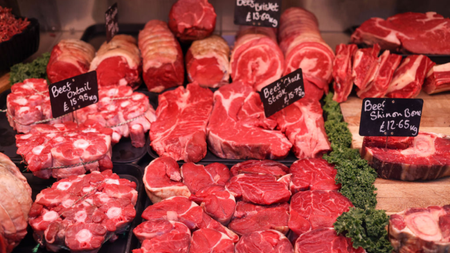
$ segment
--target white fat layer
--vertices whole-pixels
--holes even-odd
[[[402,89],[415,80],[417,71],[421,63],[424,56],[418,56],[412,66],[408,68],[406,72],[400,73],[397,75],[394,74],[394,77],[389,86],[387,92],[388,93],[398,90]],[[399,71],[403,71],[406,65],[407,67],[410,60],[410,58],[406,58],[399,68],[398,68],[396,72]]]
[[[81,243],[85,242],[89,242],[92,238],[92,233],[87,229],[82,229],[77,233],[75,237],[77,241]]]
[[[59,216],[57,212],[53,211],[48,211],[50,212],[46,212],[43,216],[43,220],[46,221],[47,221],[51,222],[57,220]]]
[[[58,190],[65,191],[71,187],[72,186],[72,182],[60,182],[57,187]]]
[[[44,148],[44,146],[42,145],[38,145],[40,146],[37,146],[32,149],[32,153],[35,155],[40,155],[41,153]]]
[[[76,221],[81,223],[85,223],[86,217],[87,219],[87,214],[85,210],[81,210],[77,212],[76,211],[75,218]]]
[[[119,180],[117,179],[113,179],[109,178],[104,181],[107,185],[108,184],[120,185]]]
[[[74,142],[74,146],[77,148],[83,149],[83,150],[90,146],[89,142],[83,139],[79,139]]]
[[[109,219],[113,219],[120,216],[122,213],[122,209],[118,207],[111,207],[113,208],[109,208],[107,212],[106,213],[106,214]]]
[[[21,98],[17,98],[17,99],[13,101],[16,103],[20,105],[25,105],[29,102],[26,101],[28,100],[23,97],[19,97]]]
[[[68,208],[72,206],[74,202],[75,201],[71,199],[67,199],[63,201],[62,202],[63,207]]]

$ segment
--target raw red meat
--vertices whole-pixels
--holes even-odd
[[[310,12],[304,9],[297,7],[291,7],[284,11],[280,18],[280,26],[278,35],[278,39],[280,43],[280,47],[284,54],[286,66],[283,75],[287,75],[301,67],[304,79],[313,84],[321,91],[321,95],[329,90],[328,85],[331,81],[334,56],[333,50],[328,46],[322,38],[319,31],[317,18]],[[309,96],[307,91],[305,96]]]
[[[241,235],[248,235],[254,232],[259,231],[271,229],[277,230],[283,234],[287,233],[289,229],[288,227],[289,213],[288,208],[288,203],[285,203],[268,206],[263,206],[255,205],[241,201],[236,204],[236,210],[233,216],[233,220],[231,222],[228,227],[237,233]]]
[[[169,156],[176,160],[183,160],[186,162],[198,162],[205,156],[207,151],[206,136],[206,128],[213,105],[213,92],[207,88],[202,88],[196,83],[190,83],[186,88],[182,87],[178,87],[177,89],[165,92],[158,97],[159,104],[156,113],[157,120],[152,123],[150,134],[151,146],[160,156],[164,155]]]
[[[285,175],[289,172],[289,168],[285,165],[281,163],[275,161],[269,160],[249,160],[244,162],[238,163],[233,166],[230,171],[233,176],[240,174],[261,174],[272,175],[279,178]]]
[[[95,53],[93,46],[83,41],[74,39],[68,39],[66,40],[62,40],[56,45],[53,48],[49,62],[47,66],[47,76],[51,83],[53,83],[67,79],[71,77],[79,75],[88,72],[90,64],[94,57]]]
[[[135,183],[121,178],[109,170],[101,173],[95,171],[88,175],[72,176],[54,183],[51,187],[43,190],[38,194],[29,214],[29,222],[34,231],[34,236],[40,244],[55,252],[64,247],[74,251],[96,252],[107,239],[113,241],[117,238],[116,234],[124,233],[127,226],[134,218],[136,214],[134,207],[138,197]]]
[[[171,87],[182,85],[184,80],[184,65],[183,56],[180,45],[171,32],[164,21],[156,20],[151,20],[145,25],[144,29],[140,31],[138,41],[139,48],[143,59],[143,79],[149,91],[156,92],[160,92]]]
[[[275,230],[265,230],[263,231],[256,231],[246,235],[242,236],[240,240],[236,245],[236,253],[293,253],[294,251],[293,247],[289,240],[281,233]]]
[[[215,185],[203,188],[195,193],[195,195],[191,195],[190,199],[200,204],[206,214],[210,215],[210,216],[224,225],[227,225],[235,211],[236,201],[233,195],[223,186]]]
[[[353,206],[351,202],[337,191],[328,191],[312,190],[310,191],[301,191],[293,195],[290,204],[290,216],[288,226],[296,235],[301,235],[309,231],[319,228],[332,228],[336,218],[344,212],[349,211],[349,208]]]
[[[276,30],[272,28],[264,27],[243,26],[238,33],[230,59],[230,71],[233,82],[239,81],[243,83],[251,86],[256,90],[260,91],[264,87],[280,78],[284,72],[285,64],[283,54],[278,46],[276,38]]]
[[[239,82],[236,82],[222,87],[214,93],[214,105],[207,129],[209,149],[216,155],[222,158],[233,159],[280,159],[286,157],[292,145],[280,131],[272,130],[276,125],[276,121],[265,118],[262,103],[257,93],[252,91],[252,88]]]
[[[290,189],[293,195],[294,194],[299,191],[312,190],[340,190],[340,185],[336,185],[335,178],[337,171],[334,167],[334,165],[330,164],[325,160],[321,158],[311,158],[309,159],[304,159],[294,162],[291,166],[289,171],[292,175],[292,179],[290,185]]]
[[[187,253],[191,242],[191,234],[189,228],[181,222],[171,221],[160,219],[152,220],[146,221],[137,226],[133,231],[136,236],[141,242],[141,248],[133,250],[133,253],[137,253],[170,252],[179,253],[183,252]]]
[[[387,49],[378,59],[378,63],[375,71],[373,71],[369,81],[364,89],[358,90],[357,95],[363,99],[367,97],[372,97],[379,98],[383,97],[386,93],[390,83],[393,77],[394,72],[400,64],[402,56],[390,53]]]
[[[330,143],[325,132],[323,115],[321,105],[319,101],[311,98],[304,98],[295,102],[277,113],[276,116],[278,123],[278,128],[287,136],[293,147],[293,151],[297,158],[301,159],[306,158],[310,158],[321,157],[325,153],[331,150]]]
[[[306,233],[302,235],[296,240],[295,245],[295,253],[326,253],[330,252],[351,253],[363,253],[366,251],[362,248],[354,249],[350,238],[346,238],[345,236],[341,235],[337,235],[333,228],[319,228]]]
[[[19,34],[29,25],[30,21],[28,21],[25,17],[22,21],[22,18],[16,18],[14,14],[12,14],[12,8],[0,7],[0,17],[1,15],[0,23],[0,27],[2,27],[2,29],[0,33],[0,43],[6,41],[7,41],[12,38],[15,34]],[[0,242],[0,250],[2,244]]]
[[[226,182],[230,179],[230,172],[227,166],[223,164],[219,163],[212,163],[205,166],[203,165],[191,163],[185,163],[181,168],[181,172],[184,184],[189,188],[190,192],[194,194],[198,191],[204,188],[209,186],[216,185],[224,186]]]
[[[406,57],[401,64],[395,72],[391,82],[388,87],[386,96],[390,98],[413,98],[417,96],[420,92],[421,88],[429,70],[436,64],[429,59],[429,58],[423,55],[414,55]]]
[[[234,176],[227,182],[226,187],[236,198],[242,197],[244,201],[245,201],[257,204],[268,205],[276,203],[280,203],[288,201],[291,195],[290,191],[288,189],[290,178],[290,174],[284,176],[277,180],[275,176],[269,175],[247,174],[239,174]]]
[[[423,90],[428,94],[433,94],[442,92],[450,90],[450,63],[445,63],[447,64],[437,65],[433,66],[428,73],[424,84],[423,85]]]
[[[400,142],[394,139],[395,144],[392,144],[389,137],[387,149],[382,143],[378,144],[368,141],[364,141],[361,151],[362,157],[368,161],[371,166],[377,170],[379,177],[389,179],[393,179],[409,181],[420,180],[431,180],[448,176],[450,175],[450,161],[449,157],[450,147],[450,138],[432,133],[424,133],[420,132],[411,143],[407,137]]]
[[[174,4],[173,4],[169,14],[169,22],[168,24],[171,30],[175,35],[178,38],[182,41],[191,41],[203,39],[211,35],[215,28],[216,20],[216,14],[213,6],[206,0],[179,0]]]
[[[111,129],[105,128],[94,121],[90,120],[78,126],[76,123],[69,122],[52,126],[41,124],[35,125],[33,129],[27,134],[20,134],[16,135],[16,144],[18,148],[17,153],[23,156],[28,165],[28,169],[32,171],[35,176],[43,178],[51,178],[49,177],[62,178],[83,174],[89,171],[108,170],[112,169],[111,154]]]
[[[394,137],[374,136],[366,136],[368,137],[364,137],[362,146],[365,147],[390,148],[388,149],[406,149],[412,146],[412,145],[414,141],[414,137],[398,137],[392,136]],[[361,155],[364,157],[366,153],[367,149],[363,148],[359,151],[361,151]]]
[[[380,51],[380,46],[376,43],[372,48],[368,48],[358,49],[354,55],[353,60],[352,76],[355,84],[360,90],[364,90],[375,72],[378,64],[378,55]]]
[[[195,82],[204,87],[209,87],[216,88],[229,83],[229,58],[230,50],[226,41],[221,36],[214,35],[201,40],[197,40],[193,42],[186,55],[186,68],[188,80],[190,82]]]
[[[444,17],[434,12],[420,13],[407,12],[392,16],[384,20],[380,18],[372,18],[366,21],[352,34],[351,39],[353,43],[364,43],[370,45],[378,43],[384,49],[400,49],[418,54],[450,54],[450,47],[446,41],[450,38],[450,19]]]
[[[336,56],[333,62],[333,69],[332,74],[334,81],[333,88],[334,86],[334,93],[333,100],[339,103],[346,101],[348,97],[352,90],[353,84],[352,68],[353,64],[353,57],[357,49],[357,44],[351,44],[348,45],[344,44],[340,44],[336,46]]]
[[[399,252],[447,252],[450,248],[450,205],[444,206],[430,206],[426,208],[412,208],[390,216],[389,229],[389,238],[395,250]]]
[[[142,70],[140,53],[136,43],[136,39],[131,36],[121,34],[113,37],[110,42],[104,42],[96,54],[90,65],[90,71],[96,70],[97,74],[98,87],[114,87],[127,85],[135,89],[141,84],[140,73]]]
[[[182,178],[181,176],[179,167],[175,160],[169,157],[162,156],[152,161],[145,169],[143,180],[147,194],[152,202],[153,203],[157,203],[163,200],[173,196],[184,196],[189,197],[191,194],[187,186],[181,182]]]
[[[215,230],[211,229],[204,228],[196,231],[192,233],[192,239],[190,248],[189,253],[203,253],[207,252],[212,253],[233,253],[235,252],[234,248],[234,244],[232,240],[225,234]]]

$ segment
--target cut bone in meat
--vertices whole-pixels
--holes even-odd
[[[183,160],[186,162],[197,162],[204,158],[207,152],[206,135],[206,129],[213,104],[213,93],[207,88],[202,88],[196,83],[190,83],[186,88],[182,87],[178,87],[177,89],[165,92],[158,97],[159,104],[156,113],[157,120],[152,123],[150,133],[151,146],[160,156],[164,155],[169,156],[176,160]]]
[[[143,79],[149,91],[154,92],[160,92],[171,87],[182,85],[184,80],[184,65],[183,56],[180,45],[164,21],[156,20],[151,20],[145,25],[144,29],[139,32],[139,48],[141,52],[143,60]]]
[[[236,253],[293,253],[294,250],[292,245],[286,236],[279,232],[275,230],[264,230],[262,231],[256,231],[246,235],[242,236],[240,240],[236,245]]]
[[[124,85],[128,85],[133,88],[137,88],[141,83],[140,75],[141,69],[141,62],[140,53],[136,43],[136,39],[131,36],[121,34],[113,37],[110,42],[105,42],[102,44],[95,57],[92,61],[90,67],[90,71],[96,70],[98,83],[98,87],[115,87]]]
[[[289,173],[289,168],[285,165],[281,163],[275,161],[269,160],[250,160],[236,164],[232,167],[230,171],[233,176],[240,174],[261,174],[272,175],[279,178]]]
[[[36,196],[36,200],[31,207],[29,222],[34,231],[34,236],[40,244],[55,252],[63,247],[76,251],[97,252],[106,239],[113,241],[117,238],[116,234],[123,233],[128,224],[133,220],[136,214],[134,207],[138,198],[138,194],[136,190],[136,183],[121,178],[110,170],[101,173],[95,171],[87,175],[74,176],[58,181],[49,188],[43,190]]]
[[[213,6],[206,0],[179,0],[174,4],[173,4],[169,14],[169,22],[168,24],[171,30],[175,35],[178,38],[182,41],[194,41],[206,38],[211,35],[215,28],[216,20],[216,14]]]
[[[143,180],[147,194],[152,202],[153,203],[157,203],[163,200],[173,196],[184,196],[189,197],[191,193],[186,185],[181,182],[181,175],[179,167],[176,161],[172,158],[163,156],[155,159],[148,165],[145,169]]]
[[[90,64],[94,57],[95,51],[92,45],[80,40],[72,39],[68,39],[66,40],[61,40],[58,44],[53,47],[50,58],[49,62],[46,69],[47,71],[47,75],[51,83],[54,83],[60,81],[88,72]]]
[[[226,41],[221,36],[213,35],[201,40],[197,40],[193,42],[186,55],[186,69],[189,82],[197,82],[200,86],[207,87],[217,88],[229,83],[229,56],[230,50]]]
[[[335,177],[337,173],[337,169],[334,169],[334,165],[329,164],[327,161],[321,158],[313,158],[309,159],[305,159],[299,160],[293,163],[290,168],[290,172],[292,175],[292,179],[290,185],[290,189],[293,194],[299,191],[312,190],[336,190],[340,189],[340,185],[337,185],[335,181]]]
[[[388,87],[386,96],[390,98],[414,98],[419,94],[423,84],[426,76],[429,71],[435,64],[427,56],[421,55],[414,55],[406,57],[401,64],[395,72],[391,82]]]
[[[442,92],[450,90],[450,63],[445,63],[447,64],[437,65],[433,66],[431,70],[429,71],[425,82],[423,85],[423,90],[428,94],[433,94]]]
[[[347,45],[345,44],[340,44],[336,46],[336,56],[333,62],[333,70],[332,74],[334,81],[333,88],[334,86],[334,93],[333,100],[339,103],[346,101],[352,90],[353,84],[352,68],[353,64],[353,57],[357,49],[357,44],[351,44]]]
[[[235,249],[233,241],[225,234],[215,230],[211,229],[204,228],[196,231],[192,233],[192,239],[190,248],[189,253],[203,253],[207,252],[212,253],[234,253]]]
[[[380,51],[380,46],[376,43],[372,48],[368,48],[358,49],[354,55],[353,60],[352,76],[355,84],[360,90],[364,90],[375,72],[378,64],[378,55]]]
[[[306,233],[302,235],[296,240],[295,245],[295,253],[324,253],[329,252],[352,253],[363,253],[366,251],[362,248],[354,249],[350,238],[346,238],[345,236],[341,235],[337,235],[333,228],[319,228]]]
[[[290,209],[289,228],[297,235],[301,235],[311,230],[319,228],[332,228],[336,218],[344,212],[349,211],[349,208],[353,206],[351,202],[337,191],[326,191],[313,190],[309,191],[297,192],[292,198],[290,204]]]
[[[233,159],[281,159],[286,157],[292,145],[281,132],[265,127],[266,122],[272,122],[276,124],[273,120],[268,120],[264,116],[262,103],[257,93],[251,90],[252,88],[239,82],[236,82],[219,88],[214,94],[214,105],[207,129],[209,149],[216,155],[222,158]],[[253,108],[252,115],[247,112],[244,108]]]
[[[280,78],[284,72],[285,66],[283,54],[278,46],[276,38],[276,29],[265,27],[243,26],[238,33],[236,41],[230,58],[231,74],[233,82],[239,81],[243,83],[251,86],[256,90],[260,91],[264,87]]]
[[[371,18],[363,23],[351,36],[352,43],[364,43],[368,45],[380,44],[383,49],[402,49],[417,54],[450,55],[450,46],[446,42],[450,34],[449,30],[450,26],[450,19],[444,17],[434,12],[420,13],[407,12],[392,16],[384,20],[380,18]]]
[[[237,233],[241,235],[245,235],[250,234],[256,231],[260,231],[264,230],[273,229],[285,234],[287,233],[289,229],[288,225],[289,215],[289,206],[287,203],[277,204],[269,206],[265,206],[255,205],[241,201],[236,204],[236,210],[233,216],[233,219],[230,223],[228,227]]]
[[[389,227],[389,238],[395,250],[399,252],[447,252],[450,248],[450,205],[444,206],[430,206],[426,208],[412,208],[390,216]]]
[[[431,180],[448,176],[450,175],[450,161],[449,157],[450,147],[450,139],[446,137],[432,133],[424,133],[420,132],[411,143],[411,138],[403,138],[399,139],[389,138],[387,149],[384,145],[380,146],[377,142],[371,141],[374,137],[364,137],[363,146],[361,150],[362,157],[368,161],[371,166],[377,170],[379,177],[383,178],[409,181],[420,180]]]
[[[266,205],[277,203],[287,202],[291,195],[290,191],[288,189],[291,175],[289,174],[284,176],[277,180],[275,176],[269,175],[247,174],[238,174],[240,175],[233,176],[226,185],[226,188],[237,198],[242,197],[244,201],[245,201],[257,204]]]
[[[230,179],[230,172],[227,166],[223,164],[219,163],[212,163],[205,166],[203,165],[191,163],[185,163],[181,168],[181,172],[184,184],[189,188],[190,192],[194,194],[198,191],[206,187],[214,185],[224,186],[226,182]]]

